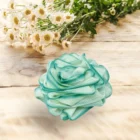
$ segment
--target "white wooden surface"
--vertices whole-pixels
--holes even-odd
[[[34,97],[34,89],[38,84],[38,77],[45,72],[45,68],[48,61],[57,57],[64,53],[61,49],[58,53],[47,56],[43,56],[30,50],[26,51],[19,49],[16,50],[8,46],[4,43],[0,44],[0,140],[66,140],[130,140],[140,140],[140,10],[128,16],[124,19],[121,19],[117,27],[109,23],[98,26],[98,36],[97,34],[93,40],[86,35],[81,35],[74,41],[72,49],[68,52],[75,52],[81,54],[86,52],[87,57],[95,59],[98,63],[106,66],[110,73],[111,77],[110,81],[113,87],[113,94],[111,98],[109,98],[104,106],[100,108],[95,107],[77,121],[72,121],[62,122],[59,118],[51,116],[48,112],[45,105]],[[0,1],[0,7],[4,7],[7,3],[8,0],[4,0],[6,2]]]

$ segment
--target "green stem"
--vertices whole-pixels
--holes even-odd
[[[15,5],[18,7],[27,7],[24,5]]]
[[[70,40],[71,41],[77,36],[81,29],[81,26],[75,34]]]
[[[96,13],[96,11],[94,11],[89,13],[88,13],[82,16],[81,18],[82,18],[91,14],[91,15]]]

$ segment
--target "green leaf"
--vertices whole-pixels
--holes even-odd
[[[96,24],[94,22],[90,22],[89,19],[86,19],[84,22],[84,27],[86,31],[87,32],[91,32],[93,34],[91,35],[97,34],[96,30],[95,29]]]
[[[42,5],[46,6],[46,0],[42,0]]]

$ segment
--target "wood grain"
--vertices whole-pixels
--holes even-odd
[[[126,18],[120,20],[117,26],[108,23],[104,23],[98,26],[97,29],[98,34],[93,38],[89,38],[88,34],[81,34],[75,39],[71,50],[64,51],[59,47],[57,53],[44,56],[37,53],[30,49],[26,50],[21,48],[15,49],[6,45],[5,43],[0,43],[0,140],[73,140],[140,140],[140,67],[140,10],[130,15],[127,15]],[[113,86],[113,95],[109,98],[104,106],[100,108],[95,107],[77,121],[69,121],[65,122],[60,120],[60,119],[49,114],[45,105],[34,97],[34,90],[38,83],[38,79],[46,70],[46,64],[51,60],[66,52],[86,53],[87,57],[94,59],[100,64],[104,65],[109,70],[111,79],[109,80]],[[0,8],[7,7],[8,0],[0,1]],[[33,0],[17,0],[22,3],[29,2],[39,3],[40,0],[33,1]]]
[[[22,140],[26,139],[35,140],[44,140],[48,139],[61,140],[73,140],[71,139],[86,140],[84,139],[93,140],[93,139],[100,140],[104,139],[111,140],[138,140],[140,137],[139,129],[140,131],[140,112],[139,114],[140,108],[140,86],[114,86],[113,88],[114,92],[111,98],[107,100],[106,104],[103,107],[99,108],[96,107],[92,109],[85,115],[78,120],[73,122],[69,121],[65,122],[56,117],[51,116],[48,112],[46,106],[42,103],[34,98],[34,87],[20,87],[6,88],[0,89],[0,125],[0,132],[1,140],[8,140],[8,138],[11,140]]]
[[[131,14],[126,16],[126,18],[122,19],[120,19],[117,25],[117,26],[113,24],[109,23],[106,23],[106,22],[97,26],[97,34],[94,38],[90,38],[88,34],[82,34],[76,37],[75,41],[81,41],[81,37],[82,39],[82,41],[89,42],[120,42],[118,41],[125,42],[140,42],[140,11],[136,11],[136,12],[131,15]]]
[[[94,59],[100,64],[101,64],[105,65],[108,69],[110,73],[111,77],[111,83],[114,85],[140,85],[140,42],[87,42],[89,43],[83,42],[77,42],[73,43],[72,48],[69,52],[76,52],[80,54],[85,53],[86,53],[87,57],[90,58]],[[6,86],[33,86],[38,84],[38,77],[46,71],[46,66],[47,62],[59,56],[64,52],[60,50],[57,54],[51,54],[48,56],[43,56],[33,52],[28,53],[18,49],[18,50],[1,45],[0,48],[1,48],[0,63],[0,85],[1,87]]]

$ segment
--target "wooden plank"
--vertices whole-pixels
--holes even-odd
[[[66,52],[71,52],[80,53],[78,54],[86,53],[87,57],[90,58],[94,59],[100,64],[105,65],[108,69],[110,73],[111,77],[111,83],[114,85],[140,85],[140,42],[124,42],[126,43],[120,42],[91,42],[87,43],[81,42],[82,43],[74,42],[71,50]],[[43,56],[34,52],[30,51],[31,52],[24,52],[24,50],[19,49],[15,49],[2,45],[0,45],[1,50],[0,53],[0,87],[5,86],[30,86],[37,85],[38,83],[38,79],[46,70],[46,66],[47,62],[55,58],[60,56],[63,52],[62,50],[58,51],[59,52],[55,54],[51,54],[47,56]]]
[[[73,122],[69,121],[65,122],[61,121],[59,117],[54,117],[48,113],[46,106],[41,102],[35,98],[33,93],[34,87],[6,88],[1,88],[0,91],[0,140],[23,140],[27,139],[34,140],[47,140],[45,139],[52,140],[50,139],[59,140],[70,140],[74,139],[86,140],[84,139],[93,140],[93,139],[100,140],[119,140],[117,139],[124,140],[140,140],[140,134],[139,132],[140,128],[140,100],[139,102],[140,96],[140,86],[113,86],[113,94],[111,98],[107,100],[106,104],[102,107],[96,107],[91,110],[85,115],[78,120]]]
[[[82,34],[78,36],[77,37],[74,41],[81,41],[81,37],[82,39],[82,41],[89,42],[107,42],[105,41],[111,42],[109,41],[116,42],[120,42],[118,41],[127,42],[136,42],[136,41],[140,42],[140,10],[132,14],[128,15],[124,18],[120,19],[117,25],[116,25],[109,23],[106,22],[97,26],[97,36],[96,34],[94,38],[89,38],[89,35],[87,34]]]

